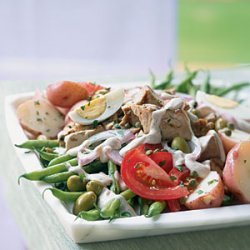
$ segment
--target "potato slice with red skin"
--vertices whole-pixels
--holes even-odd
[[[215,171],[211,171],[200,183],[198,186],[191,195],[189,195],[185,203],[185,206],[189,209],[193,209],[191,210],[198,209],[211,208],[216,207],[220,207],[223,201],[224,195],[224,188],[222,180],[218,173]]]
[[[64,118],[60,112],[52,105],[45,99],[41,99],[37,100],[35,99],[31,99],[19,105],[16,111],[19,119],[20,123],[24,129],[36,136],[42,134],[49,138],[53,138],[57,136],[58,132],[63,128],[64,124]]]
[[[223,130],[219,130],[218,133],[218,134],[221,139],[224,148],[226,153],[227,153],[237,144],[243,141],[250,140],[250,134],[240,130],[236,129],[235,129],[233,130],[232,131],[230,136],[228,136],[226,135]]]
[[[232,193],[242,202],[246,203],[250,203],[250,141],[246,141],[238,144],[228,153],[227,157],[226,164],[223,171],[223,179],[225,184]]]
[[[47,87],[46,92],[48,100],[54,105],[59,107],[66,108],[70,108],[76,103],[81,100],[85,100],[88,99],[88,93],[84,86],[81,84],[76,82],[68,81],[64,81],[53,84],[51,84]]]

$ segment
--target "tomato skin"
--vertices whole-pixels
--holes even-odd
[[[181,181],[185,181],[185,180],[189,175],[190,177],[190,171],[187,167],[183,166],[181,166],[182,171],[181,171],[175,167],[174,167],[170,170],[169,175],[175,178],[174,182],[175,181],[178,184],[180,184]]]
[[[169,175],[152,160],[147,156],[135,150],[126,154],[122,162],[121,167],[121,173],[123,180],[128,187],[135,193],[140,196],[146,199],[157,200],[168,200],[177,199],[188,195],[188,190],[184,187],[178,186],[175,182],[170,179]]]
[[[103,87],[100,85],[95,84],[90,82],[80,82],[79,84],[85,88],[87,92],[89,97],[92,97],[95,93],[95,92],[104,88],[105,87]]]
[[[170,212],[176,212],[181,210],[181,206],[179,200],[177,199],[173,200],[168,200],[167,203],[168,208]]]
[[[173,167],[173,161],[172,154],[168,152],[154,152],[156,153],[152,153],[149,157],[163,169],[168,173],[170,172],[170,171]]]

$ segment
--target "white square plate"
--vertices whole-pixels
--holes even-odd
[[[147,236],[199,230],[245,225],[250,224],[250,205],[239,205],[226,207],[170,213],[162,214],[156,218],[146,218],[143,216],[117,219],[110,222],[107,220],[91,222],[79,219],[75,221],[75,216],[69,213],[65,206],[49,192],[46,192],[44,196],[45,201],[49,204],[70,237],[77,243],[95,242]],[[19,104],[25,100],[31,98],[32,93],[26,93],[6,97],[5,104],[5,109],[7,126],[12,143],[17,144],[24,142],[27,138],[24,133],[20,125],[16,116],[16,109]],[[24,150],[15,148],[24,168],[24,172],[29,172],[35,170],[42,169],[39,161],[34,154],[25,154]],[[39,182],[34,182],[34,186],[42,193],[45,188],[50,185]],[[23,180],[22,186],[26,182]]]

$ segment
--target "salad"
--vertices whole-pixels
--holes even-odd
[[[183,82],[177,86],[178,92],[170,85],[172,78],[168,75],[168,83],[150,86],[113,89],[87,82],[75,82],[65,81],[49,85],[43,93],[36,92],[32,99],[25,101],[18,106],[16,112],[21,125],[29,140],[15,146],[36,154],[41,163],[42,169],[20,175],[19,180],[23,178],[33,181],[41,181],[52,185],[43,192],[51,191],[54,196],[62,201],[71,213],[82,219],[92,221],[142,215],[149,217],[156,216],[161,213],[210,208],[236,204],[250,203],[250,156],[248,152],[250,147],[250,126],[249,107],[233,100],[201,91],[196,85],[192,95],[180,93]],[[189,81],[185,82],[186,86],[192,80],[189,75]],[[212,88],[207,81],[206,86]]]

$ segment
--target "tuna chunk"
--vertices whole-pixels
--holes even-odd
[[[166,110],[166,112],[162,118],[160,126],[161,131],[163,140],[172,140],[174,137],[179,136],[185,139],[186,140],[191,140],[192,134],[192,132],[190,128],[190,121],[187,115],[184,110],[180,109],[176,109],[178,110]]]
[[[192,132],[189,124],[190,122],[185,110],[181,109],[175,110],[166,110],[163,116],[160,124],[160,128],[162,135],[163,140],[172,140],[174,137],[179,136],[183,137],[186,140],[190,140],[192,136]],[[135,126],[138,121],[143,130],[145,134],[149,133],[152,120],[152,113],[160,108],[155,105],[151,104],[136,105],[138,104],[133,104],[128,107],[126,107],[125,116],[122,122],[124,123],[127,122],[131,124],[129,125]]]
[[[128,90],[127,91],[126,95],[125,93],[125,98],[132,104],[136,104],[140,105],[145,104],[153,104],[157,106],[163,106],[163,102],[160,98],[159,95],[154,92],[149,86],[145,86],[145,87],[136,88]]]
[[[103,131],[105,129],[100,125],[93,129],[89,129],[81,131],[74,132],[69,134],[64,138],[65,143],[65,147],[67,151],[68,150],[71,148],[78,146],[84,141],[88,139],[90,137],[94,135]]]

